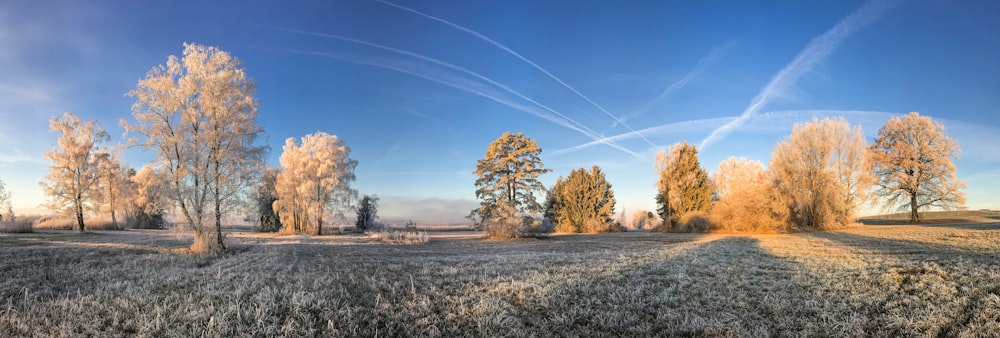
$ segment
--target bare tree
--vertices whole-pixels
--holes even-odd
[[[916,112],[904,116],[891,118],[878,132],[878,136],[871,148],[871,152],[878,181],[878,196],[882,198],[886,207],[897,207],[901,210],[910,210],[910,222],[920,222],[919,210],[928,207],[938,207],[946,209],[955,209],[965,203],[965,194],[961,191],[966,185],[956,177],[956,168],[952,159],[958,159],[959,144],[946,135],[944,126]]]
[[[133,143],[155,150],[171,182],[171,194],[188,226],[196,232],[192,250],[224,250],[221,222],[225,207],[262,167],[263,148],[253,144],[263,129],[256,125],[257,103],[254,97],[256,84],[247,75],[240,61],[228,53],[217,48],[186,43],[182,59],[170,55],[166,65],[154,67],[129,95],[137,99],[133,107],[134,125],[122,120],[122,124],[128,132],[142,135],[144,140],[132,139]],[[214,208],[214,234],[206,220],[210,214],[209,207]]]
[[[308,229],[315,228],[315,235],[322,235],[323,220],[331,214],[343,214],[357,194],[349,185],[355,180],[354,170],[358,162],[349,158],[350,148],[335,136],[322,132],[303,136],[300,147],[294,138],[288,138],[279,159],[283,171],[277,174],[276,187],[278,198],[274,203],[274,208],[280,213],[282,224],[296,233],[306,233]]]
[[[867,201],[873,180],[870,161],[865,150],[867,146],[860,127],[851,127],[843,118],[818,120],[814,119],[809,123],[795,125],[791,135],[776,146],[773,152],[770,166],[778,188],[789,204],[790,215],[793,221],[800,226],[817,228],[841,226],[853,221],[858,208]]]
[[[669,153],[661,150],[656,156],[656,163],[654,168],[660,176],[657,183],[658,193],[656,197],[659,215],[663,220],[663,231],[672,231],[672,224],[677,222],[681,217],[690,212],[707,213],[711,205],[712,195],[714,189],[706,171],[702,168],[698,159],[696,146],[684,142],[676,144],[669,149]]]
[[[726,230],[759,232],[764,231],[782,231],[787,230],[787,217],[788,209],[769,174],[760,162],[747,160],[742,158],[731,157],[719,165],[719,170],[712,175],[712,181],[716,188],[718,199],[713,206],[711,213],[720,221]]]
[[[490,144],[482,159],[478,160],[474,174],[478,177],[476,181],[476,196],[480,201],[480,207],[470,211],[469,219],[477,220],[477,226],[482,227],[513,228],[501,231],[504,235],[499,237],[517,237],[520,229],[512,229],[522,227],[523,216],[541,211],[541,206],[536,200],[534,192],[545,192],[545,187],[537,178],[551,170],[544,167],[540,158],[541,150],[536,141],[520,133],[506,132]]]
[[[52,162],[50,174],[40,184],[46,194],[50,199],[48,203],[49,207],[60,212],[68,212],[75,215],[79,232],[85,231],[85,225],[83,216],[86,209],[93,207],[95,197],[100,193],[96,187],[99,177],[99,155],[103,150],[97,147],[99,143],[108,140],[108,135],[94,121],[82,122],[76,115],[66,112],[62,118],[54,117],[50,119],[50,131],[62,133],[56,147],[43,155]]]
[[[7,211],[6,220],[9,222],[13,222],[14,220],[11,201],[12,197],[12,193],[6,186],[2,180],[0,180],[0,211]],[[0,217],[0,220],[3,220],[3,217]]]
[[[99,193],[95,195],[97,202],[103,206],[97,209],[104,208],[109,214],[114,228],[119,228],[118,219],[118,211],[123,210],[127,204],[122,202],[130,199],[134,189],[131,185],[130,176],[130,168],[123,164],[120,157],[120,154],[116,152],[105,151],[98,154],[98,179],[97,181]]]

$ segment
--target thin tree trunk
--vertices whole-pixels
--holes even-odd
[[[918,223],[920,219],[919,218],[917,200],[917,196],[915,193],[911,193],[910,197],[911,201],[910,205],[911,209],[910,216],[910,222],[913,223]]]
[[[78,224],[78,228],[79,232],[83,233],[85,230],[83,215],[82,196],[78,195],[77,197],[76,208],[76,215]]]

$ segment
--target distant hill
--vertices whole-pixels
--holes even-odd
[[[922,224],[962,223],[1000,222],[1000,211],[996,210],[978,210],[976,211],[966,210],[960,211],[940,211],[920,212]],[[890,214],[862,217],[858,221],[862,223],[871,225],[876,224],[882,225],[889,224],[906,224],[909,220],[909,213],[895,213]]]

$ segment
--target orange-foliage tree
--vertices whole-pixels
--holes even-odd
[[[878,181],[878,196],[882,198],[886,208],[896,207],[910,212],[910,222],[920,222],[919,210],[929,207],[938,207],[946,209],[954,209],[964,204],[966,195],[961,191],[966,185],[956,177],[956,168],[952,160],[958,158],[959,144],[946,135],[944,126],[927,117],[914,112],[901,117],[893,117],[879,130],[877,139],[871,148],[871,152]]]

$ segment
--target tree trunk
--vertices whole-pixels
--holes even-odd
[[[216,238],[217,240],[218,248],[221,252],[225,250],[221,228],[221,215],[222,215],[220,203],[220,190],[218,186],[219,179],[217,175],[216,184],[214,189],[215,219]]]
[[[917,195],[913,192],[910,197],[911,201],[910,206],[910,223],[917,223],[920,221],[918,211],[917,199]]]
[[[79,199],[83,197],[78,196],[78,201],[76,204],[76,214],[79,232],[83,233],[85,230],[85,228],[83,216],[83,206],[81,201]]]

